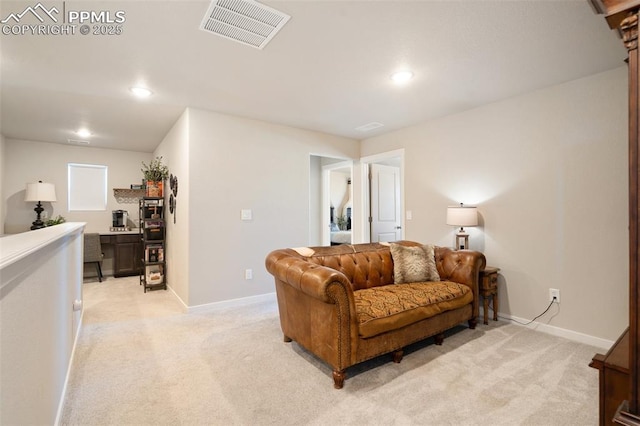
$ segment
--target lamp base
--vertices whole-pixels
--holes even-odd
[[[36,221],[32,222],[32,226],[29,228],[32,230],[43,228],[46,227],[44,223],[41,219],[41,214],[44,210],[40,201],[39,201],[34,209],[34,210],[37,214],[37,218]]]
[[[469,234],[468,234],[464,232],[458,232],[457,234],[456,232],[456,237],[455,250],[459,250],[468,249],[469,247]]]

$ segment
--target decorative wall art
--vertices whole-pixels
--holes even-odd
[[[170,186],[171,192],[169,200],[169,209],[171,214],[173,214],[174,224],[176,223],[176,204],[178,188],[178,177],[171,174],[169,179],[170,181]]]

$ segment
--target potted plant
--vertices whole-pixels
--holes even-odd
[[[146,181],[146,196],[151,197],[163,197],[163,183],[167,178],[169,174],[169,170],[167,166],[162,163],[162,155],[152,160],[148,166],[143,160],[142,164],[143,168],[140,170],[143,172],[143,176]]]
[[[64,223],[66,220],[63,216],[59,215],[57,217],[46,220],[45,225],[46,226],[52,226]]]

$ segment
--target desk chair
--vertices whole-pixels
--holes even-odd
[[[101,262],[102,262],[104,256],[101,249],[100,236],[98,233],[84,233],[84,263],[95,263],[97,271],[99,282],[103,281],[102,280]]]

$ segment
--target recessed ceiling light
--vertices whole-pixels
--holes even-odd
[[[404,84],[411,80],[414,76],[413,72],[404,70],[406,71],[400,71],[395,73],[391,75],[391,79],[397,84]]]
[[[90,131],[89,130],[85,128],[82,128],[78,130],[77,129],[76,134],[81,137],[86,138],[90,137],[92,135]]]
[[[152,91],[146,88],[142,87],[131,87],[130,90],[136,97],[140,98],[144,98],[149,97],[152,93]]]

